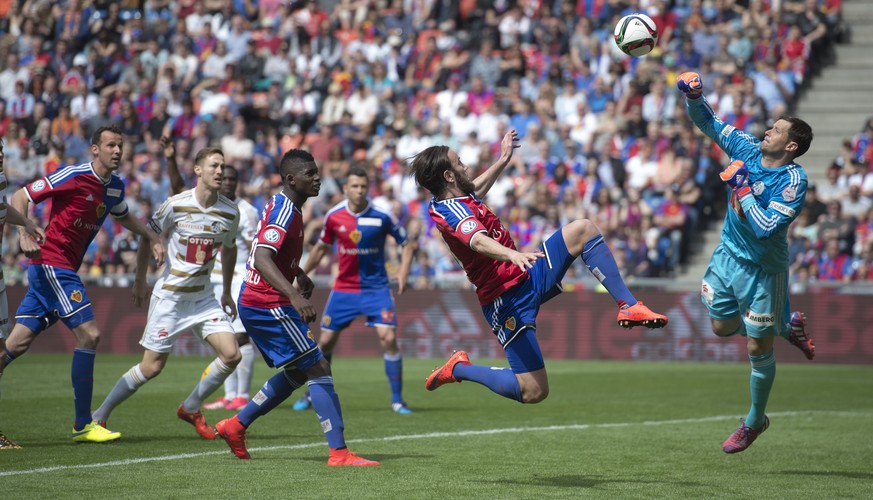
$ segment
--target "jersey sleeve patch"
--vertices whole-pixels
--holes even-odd
[[[727,125],[722,129],[721,133],[724,137],[728,137],[736,128],[731,125]]]
[[[274,228],[268,228],[263,234],[264,241],[271,244],[275,244],[280,240],[281,236],[278,230]]]
[[[793,209],[781,203],[775,202],[776,201],[771,201],[768,208],[770,208],[790,218],[794,217],[796,211]]]
[[[475,219],[466,219],[461,225],[459,229],[461,233],[467,235],[475,231],[479,226],[479,225]]]

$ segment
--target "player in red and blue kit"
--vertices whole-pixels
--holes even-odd
[[[321,186],[318,168],[311,154],[294,148],[284,154],[279,167],[284,189],[268,201],[261,216],[247,266],[246,276],[239,295],[238,312],[246,330],[259,349],[268,365],[282,370],[269,379],[258,392],[236,416],[216,423],[216,430],[239,459],[251,459],[245,444],[245,430],[258,418],[266,414],[287,399],[293,391],[306,383],[311,394],[311,399],[330,448],[329,466],[372,466],[380,463],[357,456],[348,450],[344,438],[344,427],[339,399],[335,391],[329,363],[324,357],[307,324],[316,319],[316,311],[309,300],[314,284],[299,267],[303,249],[304,226],[301,209],[307,198],[318,195]],[[296,278],[298,289],[292,285]]]
[[[302,270],[307,274],[314,270],[332,246],[336,246],[339,270],[322,317],[319,345],[328,361],[341,333],[358,316],[365,315],[367,326],[375,327],[384,351],[384,365],[392,396],[392,410],[399,414],[412,414],[402,397],[402,358],[397,342],[395,308],[385,264],[385,241],[389,234],[404,248],[398,273],[398,293],[402,294],[405,289],[414,249],[407,241],[406,231],[392,215],[368,202],[367,195],[370,180],[365,169],[352,166],[343,189],[348,199],[338,204],[327,213],[319,242],[312,251]],[[311,403],[308,394],[295,402],[293,408],[298,411],[308,409]]]
[[[466,167],[455,152],[446,146],[432,146],[415,156],[411,168],[418,184],[428,189],[434,196],[430,206],[430,214],[449,248],[462,265],[469,279],[475,286],[484,315],[505,351],[510,366],[510,370],[472,364],[464,351],[455,351],[444,365],[435,370],[426,380],[426,389],[431,391],[445,384],[467,380],[476,382],[505,397],[524,403],[537,403],[547,398],[549,387],[543,357],[536,338],[536,317],[541,305],[561,292],[561,282],[566,271],[579,256],[619,305],[618,324],[627,328],[640,325],[659,329],[667,324],[667,318],[650,310],[633,296],[621,278],[616,263],[597,226],[587,219],[579,219],[567,224],[546,239],[536,252],[519,252],[499,218],[481,201],[512,158],[513,148],[518,148],[516,131],[512,130],[503,137],[499,160],[474,180],[469,179]]]
[[[164,256],[163,242],[130,213],[124,198],[124,183],[114,172],[121,166],[123,138],[116,126],[97,128],[91,139],[92,162],[63,168],[20,189],[13,195],[12,206],[22,214],[28,213],[29,204],[51,199],[52,203],[45,240],[39,257],[33,259],[28,269],[29,289],[16,314],[17,322],[6,343],[5,356],[0,357],[0,373],[9,362],[26,352],[37,335],[60,319],[75,334],[77,341],[73,356],[71,374],[74,396],[75,416],[72,437],[75,442],[104,442],[120,438],[120,433],[109,431],[92,420],[91,408],[94,362],[100,335],[87,293],[77,273],[86,250],[109,213],[124,227],[150,241],[153,253],[160,263]]]

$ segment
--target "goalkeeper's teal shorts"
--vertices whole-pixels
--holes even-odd
[[[767,274],[759,266],[735,258],[723,245],[719,245],[714,252],[704,276],[701,291],[701,299],[713,319],[724,320],[741,315],[748,335],[755,338],[778,335],[783,331],[790,316],[790,304],[788,294],[788,270],[775,274]]]

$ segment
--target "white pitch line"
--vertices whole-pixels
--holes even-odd
[[[347,440],[346,443],[384,442],[422,439],[529,432],[539,432],[631,427],[689,424],[738,419],[736,415],[653,421],[558,425],[533,427],[522,427],[415,434],[389,436],[378,438],[360,438]],[[87,464],[67,465],[8,471],[0,471],[0,477],[25,475],[79,469],[100,468],[130,465],[151,462],[158,462],[229,454],[229,448],[219,451],[189,453],[129,459]],[[873,416],[873,412],[865,411],[831,411],[809,410],[807,411],[792,411],[769,413],[769,417],[786,417],[822,415],[848,417]],[[278,445],[249,448],[249,452],[302,449],[325,446],[325,442],[291,445]],[[11,450],[3,453],[11,455],[16,452]]]

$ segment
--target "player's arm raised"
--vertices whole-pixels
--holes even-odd
[[[499,177],[512,158],[514,149],[520,147],[518,133],[513,129],[505,134],[501,142],[501,154],[497,161],[493,164],[484,172],[477,177],[473,181],[475,188],[474,192],[477,198],[483,198],[487,193]]]
[[[519,252],[501,244],[482,231],[474,234],[470,242],[470,247],[475,251],[496,260],[506,262],[510,262],[525,271],[533,266],[533,263],[539,258],[544,257],[544,254],[538,250],[534,252]]]
[[[316,317],[316,312],[311,302],[286,279],[277,266],[274,260],[275,251],[267,247],[259,246],[254,250],[254,266],[264,280],[276,290],[289,299],[293,307],[300,315],[302,320],[307,323],[314,321]]]
[[[171,190],[173,195],[178,194],[185,190],[185,184],[177,165],[176,156],[176,152],[174,144],[171,138],[167,136],[161,136],[159,140],[161,145],[162,149],[167,165],[167,169],[171,184]]]

